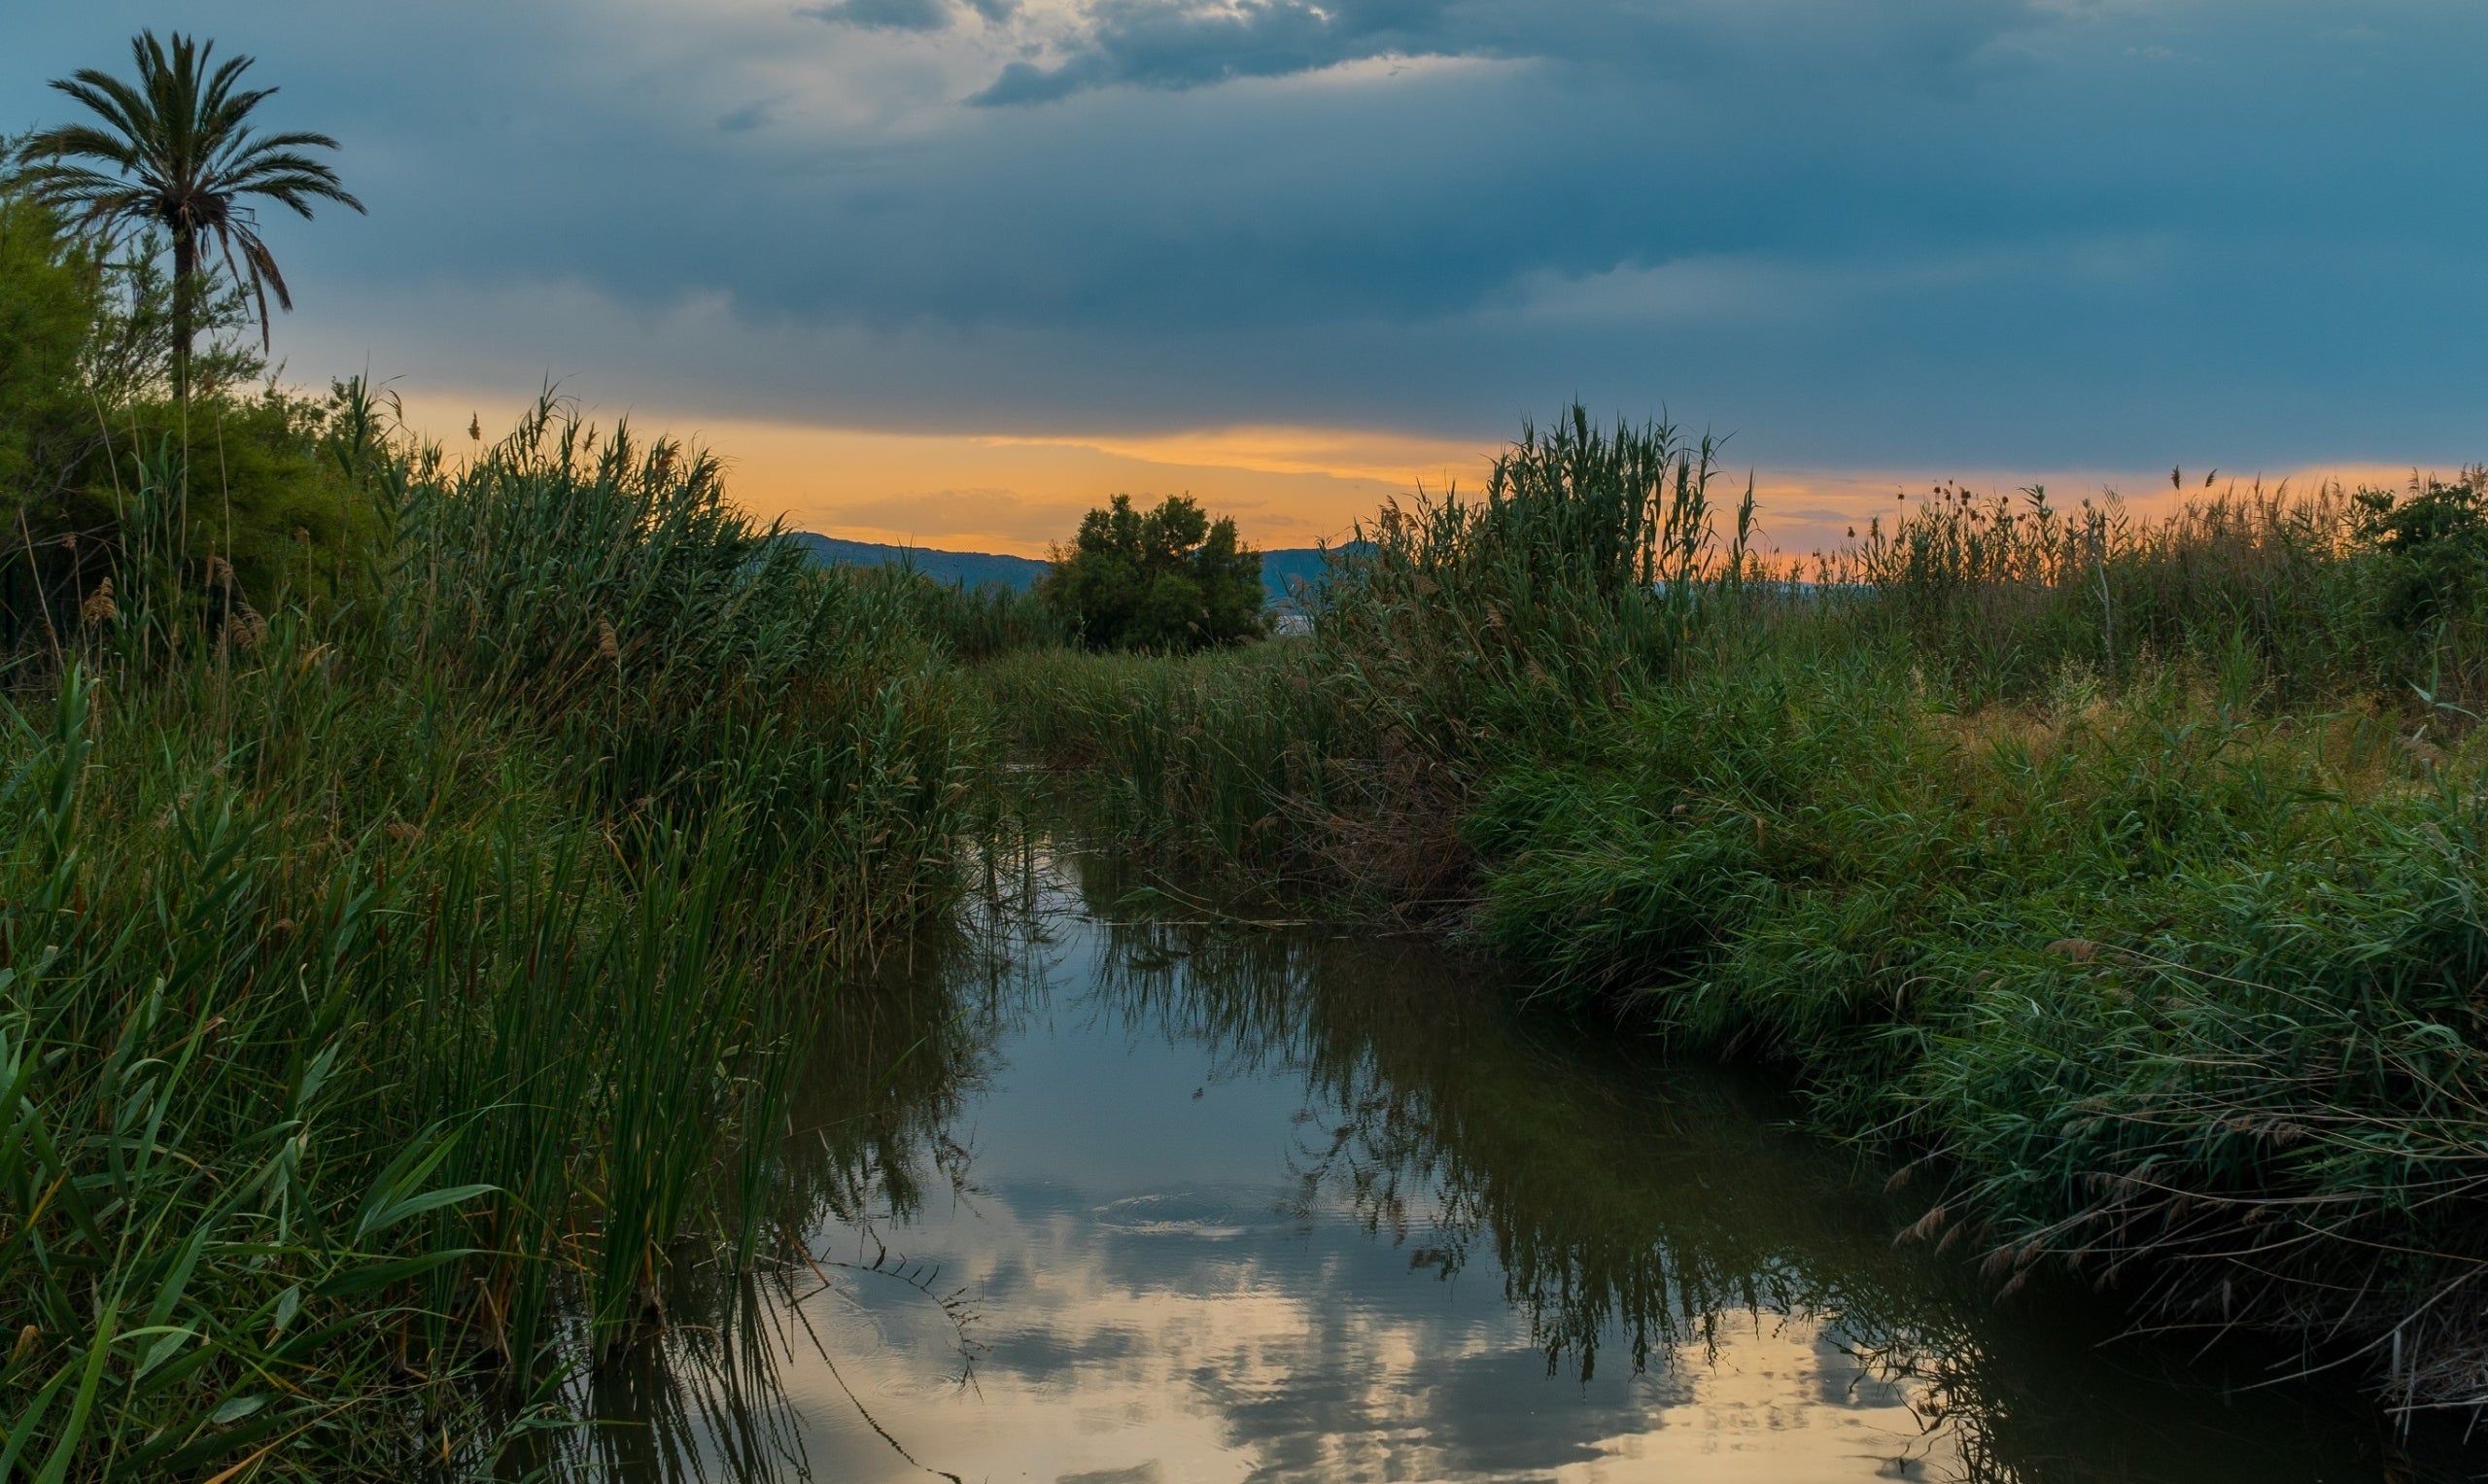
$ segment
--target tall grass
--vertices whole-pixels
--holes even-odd
[[[623,429],[603,439],[547,399],[493,454],[450,477],[436,472],[387,492],[397,535],[390,556],[396,580],[414,601],[417,660],[530,718],[574,765],[582,784],[609,818],[679,815],[695,822],[730,806],[743,823],[738,854],[754,874],[786,873],[786,887],[811,903],[821,939],[845,951],[874,948],[919,904],[941,870],[967,792],[954,702],[907,589],[813,569],[800,549],[727,502],[717,463],[666,441],[640,446]]]
[[[2022,700],[2047,689],[2067,665],[2090,670],[2113,686],[2176,662],[2251,666],[2273,706],[2320,705],[2351,690],[2390,690],[2423,679],[2446,697],[2477,697],[2483,647],[2471,593],[2445,577],[2478,566],[2483,554],[2476,498],[2488,482],[2474,469],[2454,484],[2419,479],[2402,496],[2324,484],[2301,491],[2257,485],[2195,495],[2159,517],[2142,518],[2114,497],[2061,509],[2039,488],[1982,498],[1956,485],[1939,486],[1887,526],[1878,518],[1850,545],[1815,560],[1812,575],[1848,624],[1907,638],[1913,662],[1937,672],[1943,687],[1964,706]],[[2411,543],[2398,535],[2412,514],[2449,516]],[[2419,589],[2446,588],[2447,604],[2431,604]]]
[[[1747,506],[1728,531],[1708,496],[1712,452],[1665,429],[1595,429],[1578,410],[1507,453],[1485,499],[1388,509],[1316,596],[1314,638],[1272,658],[1115,668],[1019,660],[988,676],[1028,747],[1098,774],[1151,841],[1261,877],[1318,886],[1323,906],[1428,918],[1501,950],[1550,995],[1609,1008],[1692,1052],[1775,1058],[1797,1071],[1818,1122],[1891,1159],[1925,1201],[1909,1235],[1976,1254],[2002,1288],[2057,1265],[2118,1290],[2150,1324],[2283,1330],[2282,1364],[2364,1364],[2402,1410],[2488,1402],[2488,1025],[2479,1017],[2482,755],[2471,740],[2488,601],[2488,479],[2416,480],[2409,490],[2209,493],[2149,520],[2109,500],[2073,508],[1940,489],[1794,580],[1755,569]]]
[[[1404,745],[1444,759],[1473,755],[1506,739],[1558,743],[1570,710],[1583,699],[1614,701],[1633,685],[1664,674],[1714,593],[1739,591],[1748,569],[1751,493],[1738,506],[1727,541],[1717,535],[1710,486],[1718,475],[1716,444],[1664,423],[1601,430],[1577,404],[1547,432],[1531,428],[1496,462],[1482,498],[1442,497],[1388,505],[1343,546],[1315,601],[1315,643],[1354,692],[1355,708]]]
[[[2468,746],[2432,761],[2401,745],[2407,723],[2367,707],[2317,717],[2259,718],[2161,673],[2140,690],[2014,716],[1931,714],[1877,666],[1849,661],[1704,677],[1637,707],[1598,764],[1506,771],[1469,825],[1489,871],[1477,928],[1557,992],[1620,999],[1679,1045],[1773,1056],[1800,1068],[1821,1121],[1920,1165],[1924,1239],[1971,1243],[2008,1283],[2049,1260],[2073,1265],[2176,1324],[2273,1323],[2373,1350],[2402,1405],[2478,1397],[2477,1248],[2488,1097],[2472,986],[2482,951],[2475,760]]]
[[[218,553],[127,527],[63,641],[27,657],[0,748],[0,1478],[336,1477],[416,1467],[488,1469],[509,1429],[533,1425],[572,1368],[661,1327],[667,1271],[693,1255],[746,1261],[766,1234],[767,1130],[784,1117],[794,1044],[815,999],[949,898],[977,741],[936,651],[891,594],[810,570],[724,501],[714,465],[674,445],[597,435],[548,402],[506,442],[457,467],[435,452],[364,438],[349,467],[368,544],[338,552],[317,604],[279,584],[245,593]],[[179,460],[144,462],[131,500],[183,500]]]
[[[1725,540],[1713,529],[1717,444],[1664,423],[1599,429],[1577,405],[1544,431],[1532,428],[1496,462],[1482,496],[1424,495],[1388,504],[1331,554],[1325,578],[1298,598],[1316,621],[1310,641],[1269,644],[1237,659],[1080,661],[1066,656],[1009,657],[983,673],[998,720],[1041,758],[1104,777],[1112,829],[1192,856],[1238,863],[1293,882],[1348,883],[1368,907],[1429,903],[1463,889],[1469,858],[1456,832],[1484,758],[1565,746],[1581,697],[1611,702],[1666,673],[1717,594],[1740,594],[1750,571],[1751,490],[1737,506]]]
[[[1150,846],[1244,866],[1264,877],[1309,883],[1322,868],[1302,853],[1309,840],[1297,822],[1307,814],[1335,812],[1328,786],[1338,771],[1324,727],[1332,709],[1311,691],[1314,679],[1297,645],[1267,643],[1240,651],[1185,657],[1058,650],[1025,651],[989,662],[976,676],[996,724],[1022,753],[1094,779],[1082,800],[1093,828],[1132,849]]]
[[[914,629],[940,645],[946,654],[958,661],[980,662],[1018,652],[1070,647],[1077,641],[1077,626],[1069,616],[1042,601],[1032,590],[1015,590],[991,581],[975,585],[940,581],[902,563],[849,569],[849,580],[865,586],[893,588]]]

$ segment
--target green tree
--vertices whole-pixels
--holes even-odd
[[[1041,599],[1075,621],[1086,646],[1181,652],[1239,642],[1263,632],[1263,598],[1260,553],[1240,543],[1233,521],[1223,517],[1213,521],[1191,498],[1174,496],[1148,512],[1135,511],[1128,496],[1117,495],[1108,506],[1088,513],[1071,547],[1055,549],[1052,569],[1039,587]]]
[[[105,260],[103,244],[65,229],[57,213],[30,193],[23,178],[0,168],[0,654],[27,641],[48,644],[106,577],[125,609],[186,592],[191,606],[302,602],[332,597],[348,572],[352,534],[374,519],[356,488],[357,462],[372,435],[353,426],[354,399],[338,394],[326,403],[271,386],[237,395],[262,365],[250,346],[203,343],[192,365],[193,397],[184,404],[163,398],[170,382],[170,283],[143,243],[133,244],[131,261]],[[241,295],[229,286],[198,305],[198,326],[207,334],[243,323]],[[192,479],[192,437],[205,450],[197,481]],[[365,426],[376,403],[363,393]]]
[[[160,229],[169,239],[173,259],[172,367],[176,396],[189,396],[191,353],[204,281],[218,263],[255,301],[264,349],[268,342],[268,295],[290,312],[290,290],[259,231],[252,198],[274,200],[309,220],[317,200],[364,211],[328,165],[306,151],[337,149],[332,137],[311,132],[256,133],[249,118],[275,88],[244,89],[237,86],[253,58],[238,55],[208,71],[214,46],[174,32],[168,45],[147,30],[131,41],[139,78],[134,85],[90,68],[51,86],[97,114],[105,125],[72,124],[39,132],[25,144],[29,182],[44,200],[79,225],[111,239],[125,231]]]
[[[50,211],[0,184],[0,515],[14,538],[25,508],[56,501],[71,487],[87,453],[99,437],[98,420],[86,397],[84,365],[105,317],[100,272],[88,254],[61,235]]]
[[[2398,500],[2387,491],[2364,490],[2355,495],[2357,535],[2380,555],[2379,616],[2392,628],[2411,632],[2432,632],[2452,619],[2474,611],[2488,586],[2488,473],[2471,468],[2452,484],[2434,477],[2414,482],[2409,494]]]

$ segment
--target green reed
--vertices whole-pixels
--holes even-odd
[[[597,435],[547,402],[508,440],[457,466],[435,451],[350,436],[341,460],[363,542],[326,559],[317,602],[280,584],[248,593],[178,519],[136,520],[109,544],[114,604],[90,604],[61,643],[24,656],[0,748],[0,1478],[333,1477],[394,1470],[488,1471],[506,1438],[545,1421],[568,1371],[662,1327],[666,1273],[689,1258],[747,1261],[766,1235],[768,1163],[750,1136],[780,1119],[807,1009],[948,898],[980,743],[938,652],[890,595],[788,561],[783,542],[726,504],[713,463],[674,445]],[[199,500],[180,460],[140,464],[147,500]]]
[[[1599,430],[1576,408],[1550,434],[1525,433],[1482,499],[1389,507],[1314,594],[1312,638],[1178,667],[1031,656],[987,668],[986,684],[1024,749],[1091,772],[1144,840],[1265,881],[1315,887],[1324,908],[1426,919],[1502,952],[1549,995],[1607,1006],[1692,1052],[1773,1058],[1795,1069],[1819,1122],[1899,1164],[1924,1203],[1908,1235],[1977,1256],[2002,1288],[2060,1267],[2116,1289],[2148,1323],[2282,1331],[2287,1363],[2364,1364],[2402,1411],[2488,1400],[2488,1031],[2471,991],[2488,951],[2476,720],[2488,590],[2488,477],[2415,481],[2408,491],[2205,492],[2152,519],[2110,500],[2073,507],[1939,489],[1796,578],[1756,567],[1747,507],[1719,535],[1711,447],[1664,428]]]
[[[2113,685],[2174,662],[2231,659],[2251,664],[2280,704],[2320,706],[2349,686],[2400,691],[2406,680],[2433,677],[2441,695],[2477,695],[2483,655],[2476,614],[2464,603],[2432,623],[2396,610],[2395,595],[2419,561],[2450,557],[2458,567],[2477,565],[2481,533],[2474,504],[2458,508],[2461,529],[2435,531],[2432,553],[2415,553],[2387,537],[2378,502],[2393,497],[2327,484],[2299,491],[2257,485],[2197,492],[2159,517],[2142,517],[2114,496],[2060,508],[2039,488],[1983,498],[1951,484],[1906,505],[1894,521],[1871,520],[1852,543],[1813,563],[1813,577],[1831,602],[1871,594],[1872,603],[1845,604],[1844,621],[1906,636],[1916,664],[1941,671],[1944,683],[1969,705],[2023,698],[2048,687],[2066,665],[2088,668]],[[2475,470],[2453,487],[2419,480],[2400,501],[2405,511],[2435,502],[2447,491],[2488,487]]]
[[[902,563],[849,569],[849,580],[861,586],[887,591],[905,610],[910,625],[956,660],[974,663],[1022,651],[1069,647],[1077,641],[1076,626],[1067,615],[1046,604],[1032,590],[1016,590],[991,582],[975,585],[940,581]]]

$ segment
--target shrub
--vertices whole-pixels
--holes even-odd
[[[369,530],[349,530],[368,509],[349,486],[353,447],[337,434],[359,416],[368,452],[376,401],[359,382],[323,400],[254,383],[263,362],[229,333],[241,325],[241,304],[230,293],[203,304],[199,327],[212,337],[192,361],[193,395],[186,407],[169,396],[169,287],[144,239],[110,260],[63,231],[50,211],[0,182],[0,536],[10,555],[0,566],[0,649],[64,644],[101,582],[111,581],[117,604],[148,618],[132,632],[180,635],[243,611],[274,612],[290,603],[348,601]]]
[[[2433,478],[2415,481],[2409,495],[2398,500],[2385,492],[2364,491],[2356,499],[2356,526],[2359,536],[2385,557],[2379,616],[2389,625],[2404,631],[2432,630],[2475,607],[2488,576],[2488,472],[2473,468],[2453,484]]]
[[[1241,544],[1231,518],[1211,519],[1191,498],[1173,496],[1146,513],[1134,509],[1129,496],[1117,495],[1109,506],[1088,512],[1072,546],[1058,551],[1039,589],[1046,603],[1077,623],[1082,642],[1090,648],[1185,652],[1231,644],[1261,636],[1264,623],[1260,553]]]

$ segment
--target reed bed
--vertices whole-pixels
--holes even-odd
[[[1006,659],[985,677],[1034,754],[1100,776],[1135,843],[1306,893],[1324,908],[1434,925],[1500,951],[1548,997],[1595,1007],[1694,1053],[1775,1059],[1795,1071],[1816,1122],[1894,1166],[1923,1214],[1902,1234],[1973,1257],[2003,1290],[2058,1269],[2115,1291],[2144,1328],[2262,1330],[2276,1370],[2358,1366],[2401,1414],[2488,1404],[2488,1034],[2475,990],[2488,956],[2482,915],[2482,619],[2488,616],[2488,478],[2415,479],[2407,490],[2209,490],[2153,519],[2107,499],[2062,510],[2037,490],[1992,499],[1943,486],[1800,574],[1754,563],[1749,508],[1711,499],[1715,451],[1664,426],[1597,428],[1578,409],[1511,448],[1483,497],[1386,509],[1310,597],[1314,636],[1261,656],[1174,662]]]
[[[2091,671],[2112,686],[2178,662],[2252,665],[2272,706],[2323,706],[2346,690],[2389,688],[2417,677],[2444,696],[2478,698],[2483,653],[2472,572],[2482,555],[2478,499],[2488,480],[2475,468],[2451,483],[2420,478],[2405,492],[2248,487],[2196,492],[2160,516],[2141,518],[2114,496],[2060,509],[2040,487],[1982,498],[1954,484],[1936,487],[1888,525],[1873,519],[1850,544],[1813,563],[1814,591],[1832,600],[1872,595],[1848,615],[1908,641],[1913,662],[1932,669],[1959,705],[2013,703],[2049,689],[2067,665]]]
[[[939,644],[948,657],[964,662],[982,662],[1012,653],[1071,647],[1077,640],[1076,624],[1062,611],[1043,602],[1033,590],[1014,590],[997,583],[943,582],[900,563],[849,569],[849,580],[864,586],[893,590],[915,631]]]
[[[936,643],[910,625],[900,596],[818,572],[725,502],[714,464],[676,445],[597,433],[548,400],[507,440],[460,465],[371,431],[301,457],[343,459],[352,539],[303,553],[319,590],[250,584],[177,520],[134,520],[94,541],[53,635],[20,661],[0,736],[0,1099],[13,1132],[0,1146],[0,1479],[481,1475],[529,1432],[566,1424],[566,1377],[662,1329],[668,1273],[687,1260],[744,1262],[776,1237],[767,1195],[797,1047],[820,1001],[950,899],[980,743]],[[140,512],[201,502],[178,458],[158,449],[122,495]]]

